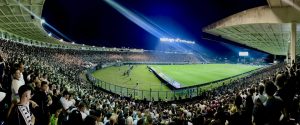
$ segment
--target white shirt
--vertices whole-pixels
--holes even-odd
[[[104,125],[104,123],[102,122],[97,122],[97,125]]]
[[[16,79],[13,79],[11,87],[12,95],[12,99],[17,96],[19,88],[23,85],[25,84],[21,81]]]
[[[87,114],[83,112],[80,111],[81,115],[83,120],[85,120],[85,119],[87,116]]]
[[[267,96],[259,94],[255,97],[254,101],[258,100],[256,99],[260,99],[260,100],[262,103],[266,102],[267,98]]]
[[[62,98],[61,96],[60,101],[64,109],[67,110],[71,105],[72,107],[72,102],[63,97]]]
[[[202,112],[206,107],[206,105],[204,105],[200,104],[200,108]]]
[[[30,74],[27,76],[27,80],[30,81],[31,78],[31,74]]]
[[[106,116],[104,119],[104,125],[108,122],[109,122],[109,120]]]
[[[133,122],[134,125],[137,125],[137,123],[140,119],[141,118],[136,118]]]
[[[0,93],[0,102],[5,98],[6,94],[7,93],[1,92]]]
[[[115,106],[115,102],[112,102],[110,106],[112,107],[110,108],[114,108]]]
[[[71,105],[75,105],[76,102],[75,99],[70,99],[69,102],[71,102]]]
[[[133,125],[133,117],[132,116],[128,116],[127,119],[127,125]]]
[[[240,96],[244,99],[246,99],[247,95],[245,94],[241,94]]]
[[[20,78],[19,79],[20,81],[24,86],[25,82],[25,81],[22,73],[20,73]]]

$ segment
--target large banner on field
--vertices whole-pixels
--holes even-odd
[[[181,88],[181,84],[173,79],[169,77],[163,73],[158,70],[155,69],[155,68],[148,66],[150,69],[160,77],[167,82],[169,82],[167,83],[174,87],[178,89],[179,88]]]

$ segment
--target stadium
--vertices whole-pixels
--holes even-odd
[[[159,0],[93,0],[87,1],[65,0],[1,0],[0,5],[0,125],[300,125],[300,66],[299,62],[300,48],[300,34],[299,22],[300,0],[264,0],[256,1],[232,0],[228,1],[212,0],[195,1]]]

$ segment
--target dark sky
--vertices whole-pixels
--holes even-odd
[[[125,47],[151,49],[155,49],[155,45],[159,43],[158,38],[157,38],[126,18],[102,0],[46,0],[43,11],[42,17],[50,24],[64,34],[77,43],[100,46],[115,47]],[[222,51],[227,50],[224,46],[218,42],[202,39],[204,33],[202,33],[202,28],[221,19],[244,10],[263,5],[267,5],[266,0],[115,0],[115,1],[130,10],[141,14],[165,29],[167,31],[178,37],[190,40],[194,40],[198,43],[210,49]],[[45,27],[46,30],[55,34],[51,29]]]

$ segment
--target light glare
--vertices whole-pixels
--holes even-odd
[[[173,39],[175,38],[160,38],[160,41],[163,42],[171,42],[184,43],[191,44],[195,44],[195,42],[194,41],[184,40],[179,38]]]
[[[41,24],[44,24],[45,22],[45,20],[43,19],[41,19]]]

